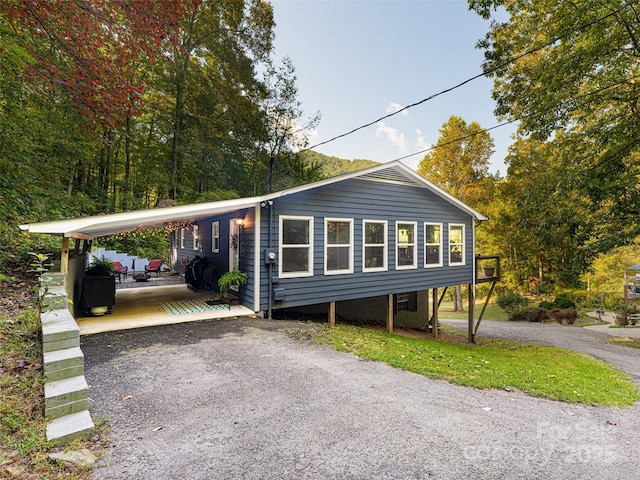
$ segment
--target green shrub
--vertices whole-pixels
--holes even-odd
[[[623,327],[630,325],[635,325],[636,323],[635,319],[630,317],[631,313],[632,314],[638,313],[636,307],[632,305],[620,304],[615,307],[616,315],[615,321],[618,326]]]
[[[504,310],[508,315],[510,320],[515,321],[523,318],[523,313],[529,304],[529,300],[518,293],[512,291],[508,291],[498,295],[496,302],[498,306]]]
[[[563,309],[555,308],[548,311],[548,315],[562,325],[563,321],[570,325],[574,324],[578,316],[578,314],[576,310],[572,308]]]
[[[549,310],[556,309],[576,309],[576,304],[570,297],[568,293],[557,294],[553,302],[543,301],[539,303],[539,307]]]

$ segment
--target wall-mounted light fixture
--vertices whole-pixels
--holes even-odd
[[[244,224],[244,218],[237,217],[235,220],[236,225],[241,226],[245,225]]]
[[[273,200],[266,200],[268,201],[263,201],[260,203],[261,207],[265,208],[265,207],[274,205],[273,204]]]

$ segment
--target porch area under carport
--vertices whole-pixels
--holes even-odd
[[[193,300],[207,301],[212,298],[211,292],[206,290],[192,291],[184,283],[162,284],[158,281],[158,285],[146,285],[138,287],[133,286],[129,288],[116,288],[116,302],[113,307],[112,313],[99,316],[80,317],[76,319],[81,335],[88,335],[105,332],[140,328],[205,320],[244,316],[255,316],[255,312],[241,305],[216,305],[215,309],[197,312],[174,314],[169,314],[162,304]]]

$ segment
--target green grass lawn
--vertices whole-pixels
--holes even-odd
[[[429,377],[469,387],[517,390],[529,395],[548,399],[589,405],[612,406],[631,406],[639,399],[638,390],[630,376],[615,369],[611,365],[584,355],[557,348],[499,340],[481,340],[476,344],[416,339],[348,325],[339,325],[320,330],[315,337],[318,343],[329,345],[340,351],[348,352],[364,358],[385,363],[389,365]]]
[[[438,309],[439,318],[448,319],[468,320],[468,314],[467,310],[468,302],[464,301],[465,312],[453,312],[453,302],[443,301],[440,306],[439,311]],[[494,303],[490,302],[483,317],[483,320],[508,320],[508,315]],[[484,305],[485,299],[476,299],[475,306],[475,318],[477,319]]]

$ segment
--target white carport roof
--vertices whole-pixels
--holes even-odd
[[[470,207],[438,187],[400,162],[396,161],[339,176],[266,195],[246,198],[133,211],[21,225],[21,229],[33,233],[56,235],[72,238],[90,239],[111,234],[163,226],[175,223],[193,222],[206,218],[246,208],[256,207],[262,202],[354,178],[360,178],[365,180],[393,182],[427,189],[451,203],[472,216],[478,221],[487,220],[485,216]]]
[[[246,198],[159,208],[93,216],[22,225],[21,229],[34,233],[57,235],[74,238],[84,238],[88,239],[117,233],[164,226],[168,224],[192,222],[216,215],[254,206],[260,202],[260,197]]]

